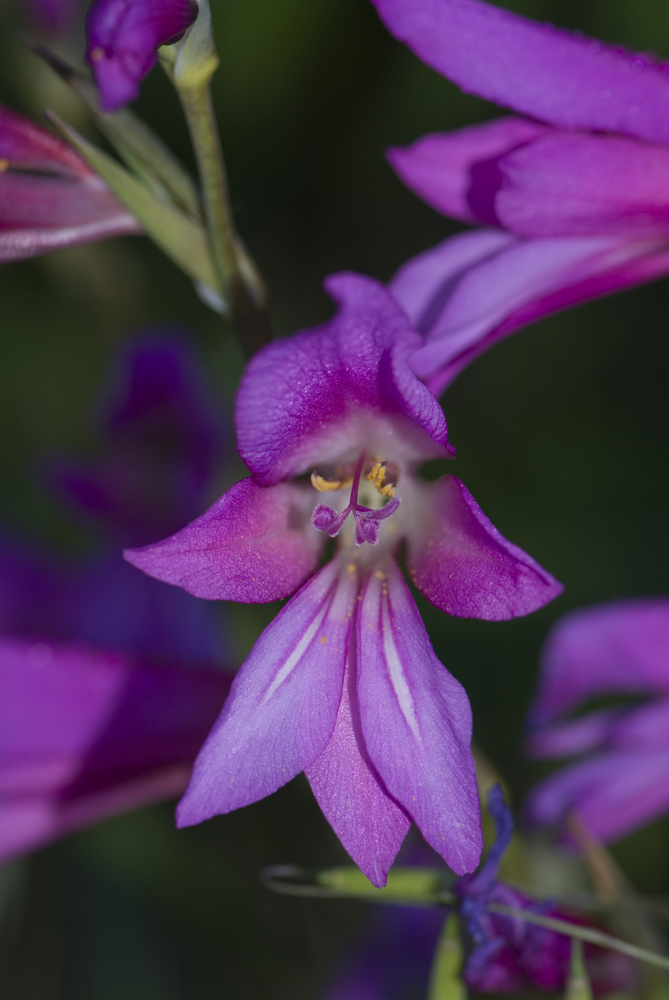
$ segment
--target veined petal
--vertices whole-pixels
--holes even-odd
[[[358,620],[358,692],[362,730],[367,753],[389,792],[412,816],[427,841],[458,875],[476,869],[482,846],[478,797],[474,765],[470,749],[471,731],[471,711],[465,691],[436,658],[415,603],[394,561],[390,559],[371,572],[364,587]]]
[[[521,549],[506,540],[484,514],[460,479],[449,475],[432,484],[414,482],[411,487],[417,494],[411,497],[411,508],[419,513],[407,528],[408,546],[408,565],[413,582],[430,601],[445,612],[460,617],[473,617],[498,621],[529,614],[557,597],[563,590],[563,586]]]
[[[420,330],[426,334],[426,344],[412,354],[409,364],[435,395],[439,395],[473,359],[505,336],[540,318],[583,301],[652,280],[669,272],[669,251],[663,238],[633,239],[629,237],[564,237],[520,240],[507,236],[508,246],[500,245],[499,252],[486,253],[482,234],[470,234],[482,237],[482,259],[459,275],[451,273],[449,240],[405,264],[390,287],[404,306],[403,275],[410,277],[410,286],[426,292],[422,316],[415,315],[420,299],[407,300],[411,315]],[[439,259],[443,256],[446,262],[442,285],[436,283]],[[432,286],[434,292],[428,302],[426,296]],[[451,240],[465,240],[460,235]]]
[[[340,305],[339,313],[325,325],[269,344],[249,361],[237,397],[236,420],[240,454],[259,482],[269,484],[313,468],[316,463],[359,457],[359,439],[366,439],[368,448],[385,454],[390,442],[397,460],[415,461],[417,455],[447,455],[448,447],[446,423],[441,407],[407,365],[407,355],[421,345],[421,337],[413,330],[401,308],[383,285],[362,275],[342,274],[328,277],[326,287]]]
[[[260,487],[250,477],[235,485],[204,514],[181,531],[163,541],[142,548],[125,550],[124,556],[128,561],[151,576],[181,587],[198,597],[253,603],[263,603],[288,596],[315,570],[324,536],[311,527],[310,519],[313,497],[311,490],[292,484],[282,483],[270,488]]]
[[[322,753],[333,731],[342,694],[344,669],[359,587],[357,568],[345,566],[335,559],[315,575],[291,600],[260,637],[234,681],[230,696],[196,761],[191,782],[177,810],[178,826],[188,826],[259,800],[282,786],[311,764]]]
[[[575,809],[592,835],[606,842],[616,840],[660,816],[669,806],[669,747],[662,750],[609,752],[593,759],[564,768],[539,783],[531,792],[526,803],[526,816],[535,825],[553,825],[561,821],[569,810]]]
[[[494,207],[494,198],[499,189],[502,178],[496,159],[514,148],[546,133],[547,127],[530,120],[508,116],[480,125],[471,126],[448,133],[437,133],[424,136],[407,148],[394,147],[387,151],[387,158],[402,181],[416,194],[437,210],[447,216],[471,223],[499,224]]]
[[[382,887],[386,884],[388,871],[410,827],[410,820],[403,808],[392,799],[370,760],[362,737],[356,689],[357,678],[356,639],[351,636],[342,697],[334,731],[324,751],[305,771],[316,798],[327,820],[354,861],[375,886]]]
[[[554,132],[504,156],[499,165],[500,186],[495,196],[495,209],[502,226],[524,236],[554,236],[628,234],[639,236],[669,232],[669,190],[666,179],[669,172],[669,149],[619,137]]]
[[[669,600],[656,598],[614,602],[572,612],[560,620],[550,633],[543,651],[540,681],[537,696],[530,712],[532,725],[541,725],[554,719],[589,698],[614,692],[646,693],[650,692],[669,693]]]
[[[536,118],[565,128],[617,132],[653,141],[669,142],[669,79],[664,65],[645,55],[636,55],[548,24],[537,22],[477,0],[372,0],[390,33],[407,45],[423,61],[468,92]]]

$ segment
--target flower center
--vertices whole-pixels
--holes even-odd
[[[338,534],[347,517],[352,514],[355,521],[355,542],[358,546],[366,542],[375,545],[378,541],[380,522],[390,517],[399,508],[400,498],[394,496],[394,482],[385,483],[388,467],[386,462],[378,461],[374,463],[365,477],[381,496],[390,497],[389,501],[383,508],[375,509],[364,506],[358,502],[358,496],[361,478],[365,465],[365,453],[361,452],[352,475],[333,480],[327,480],[313,471],[311,478],[312,484],[320,492],[335,491],[351,484],[350,502],[340,514],[333,508],[321,502],[314,509],[311,520],[314,528],[327,532],[332,538]]]

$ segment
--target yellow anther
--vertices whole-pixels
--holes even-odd
[[[103,48],[99,46],[95,46],[89,53],[89,57],[92,62],[98,62],[105,58],[105,52]]]
[[[343,484],[341,480],[326,480],[316,472],[312,472],[311,477],[311,482],[315,489],[320,492],[324,492],[335,491],[341,488]]]
[[[382,495],[387,496],[392,498],[394,496],[395,488],[395,484],[389,483],[379,489],[379,491]]]
[[[395,483],[385,483],[385,479],[387,470],[387,463],[384,461],[378,461],[366,476],[367,480],[371,482],[380,494],[392,498],[394,495]]]
[[[9,168],[10,164],[10,160],[2,158],[4,159],[0,159],[0,173],[5,171]]]

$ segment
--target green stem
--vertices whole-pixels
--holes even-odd
[[[669,958],[619,939],[600,931],[555,918],[539,915],[526,910],[520,910],[501,904],[492,902],[487,904],[487,910],[525,921],[602,947],[620,952],[640,961],[665,969],[669,969]]]
[[[219,276],[224,297],[229,304],[233,322],[245,355],[249,357],[270,340],[272,335],[264,301],[264,291],[261,280],[249,267],[248,257],[244,258],[244,274],[240,266],[241,249],[236,233],[230,204],[226,172],[208,80],[191,85],[176,85],[187,120],[199,169],[207,227],[214,261]]]

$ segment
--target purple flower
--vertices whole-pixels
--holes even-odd
[[[430,392],[410,371],[405,360],[421,341],[384,287],[356,274],[329,277],[326,287],[341,306],[337,316],[323,326],[269,345],[252,359],[241,382],[236,412],[239,452],[253,475],[230,489],[205,515],[163,542],[127,553],[128,560],[149,574],[207,598],[261,603],[285,597],[304,584],[261,636],[236,679],[229,700],[198,759],[192,781],[177,813],[182,827],[257,801],[305,770],[321,808],[352,857],[375,884],[381,885],[413,818],[427,840],[458,874],[474,869],[481,846],[477,794],[470,748],[471,714],[465,691],[436,659],[415,604],[393,557],[405,539],[410,578],[433,604],[454,615],[500,620],[528,613],[555,597],[562,588],[552,577],[497,532],[460,481],[449,475],[430,485],[414,475],[423,460],[451,455],[443,412]],[[327,534],[338,536],[338,548],[332,560],[314,575]],[[315,505],[314,487],[330,501]],[[310,472],[312,485],[295,478]]]
[[[573,809],[593,836],[605,841],[618,839],[669,810],[669,599],[646,599],[612,603],[568,614],[551,632],[544,650],[539,688],[529,717],[533,730],[528,742],[528,751],[536,757],[565,757],[584,754],[579,761],[547,777],[534,788],[527,801],[527,814],[532,823],[543,825],[558,823]],[[570,720],[565,716],[593,698],[623,694],[651,700],[599,709]]]
[[[86,60],[91,67],[100,95],[102,111],[116,111],[139,96],[141,82],[156,63],[158,47],[178,41],[198,16],[198,4],[192,0],[94,0],[88,12],[86,21],[87,37]]]
[[[1,636],[0,641],[0,863],[45,844],[61,835],[113,815],[179,794],[187,784],[192,762],[230,687],[230,678],[221,672],[171,665],[156,666],[121,654],[94,650],[82,644],[59,644],[37,638],[22,640]]]
[[[427,341],[411,360],[413,369],[438,395],[479,352],[524,325],[557,310],[669,273],[669,66],[545,24],[540,24],[476,0],[373,0],[385,24],[396,37],[407,43],[418,57],[466,90],[531,117],[506,117],[451,133],[428,135],[406,149],[390,149],[389,160],[403,181],[437,210],[453,218],[486,228],[452,238],[405,264],[390,287]]]
[[[500,863],[511,838],[513,827],[513,820],[500,786],[496,784],[488,794],[488,808],[496,823],[497,838],[481,868],[473,876],[466,876],[455,883],[454,892],[460,899],[460,914],[473,944],[462,977],[470,988],[478,992],[520,993],[536,988],[552,992],[563,991],[568,977],[570,964],[570,939],[566,936],[511,916],[490,912],[486,907],[492,902],[537,914],[548,915],[583,925],[583,919],[567,916],[548,901],[538,903],[497,879]],[[585,957],[595,995],[628,990],[635,985],[633,964],[626,957],[585,944]]]
[[[56,136],[12,111],[0,106],[0,263],[32,257],[55,249],[141,231],[137,222],[118,201],[106,185],[71,148]]]

